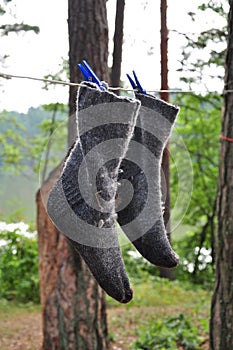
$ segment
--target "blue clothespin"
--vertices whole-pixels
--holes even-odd
[[[141,93],[146,95],[147,93],[145,89],[143,89],[139,81],[135,72],[134,70],[133,73],[134,76],[135,82],[134,81],[129,75],[130,74],[126,74],[128,79],[129,79],[131,85],[134,90],[138,90]]]
[[[82,73],[85,80],[85,81],[89,81],[95,83],[99,86],[101,90],[106,90],[106,87],[99,79],[89,65],[84,59],[82,62],[83,63],[78,64],[78,66]]]

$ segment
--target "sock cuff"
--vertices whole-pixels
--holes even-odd
[[[144,106],[152,109],[156,112],[160,114],[165,118],[172,124],[175,122],[177,115],[179,111],[179,107],[166,102],[154,96],[150,95],[146,95],[139,93],[135,93],[135,97],[141,101],[143,107]]]
[[[77,110],[81,110],[87,108],[91,106],[96,105],[103,103],[122,102],[137,104],[140,104],[140,101],[134,98],[132,98],[124,96],[119,96],[115,94],[115,93],[108,90],[100,90],[99,86],[97,84],[90,82],[82,82],[80,87],[78,88],[77,97]],[[107,83],[105,83],[105,84],[107,88]]]

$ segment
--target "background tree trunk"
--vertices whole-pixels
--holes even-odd
[[[218,204],[218,229],[216,253],[216,280],[214,292],[212,299],[210,329],[210,348],[214,350],[229,350],[233,349],[233,142],[229,140],[222,140],[220,150],[219,179]],[[226,59],[225,84],[225,89],[229,90],[233,90],[233,2],[230,0],[230,8],[228,22],[228,43]],[[233,139],[233,93],[229,92],[224,94],[224,110],[222,124],[222,135],[229,138]]]
[[[108,60],[108,29],[106,5],[106,0],[68,0],[69,7],[68,11],[69,47],[69,59],[70,81],[75,82],[80,82],[83,78],[77,66],[77,64],[82,62],[85,58],[100,79],[109,82],[109,72],[107,64]],[[70,87],[69,98],[69,129],[68,144],[71,146],[76,137],[74,125],[75,121],[76,103],[76,99],[77,87]]]
[[[51,350],[103,350],[107,348],[107,328],[105,295],[103,291],[97,284],[83,261],[68,243],[64,235],[60,233],[51,221],[46,212],[45,207],[49,191],[59,176],[62,167],[58,166],[50,175],[37,194],[37,220],[39,243],[40,287],[42,310],[43,336],[43,350]],[[106,0],[69,0],[69,17],[68,21],[69,31],[69,47],[70,81],[75,82],[80,82],[81,78],[77,64],[86,59],[100,79],[108,80],[108,69],[107,65],[108,51],[108,30],[106,8]],[[69,96],[69,131],[68,144],[72,144],[76,137],[76,129],[75,118],[77,89],[72,87]]]
[[[105,295],[94,279],[83,261],[67,242],[65,236],[58,231],[48,216],[45,209],[45,202],[51,188],[60,174],[61,166],[53,172],[37,194],[37,222],[39,238],[40,288],[42,311],[43,342],[42,349],[47,350],[53,349],[78,350],[107,349],[106,341],[107,333],[105,299]]]
[[[123,38],[124,16],[125,0],[117,0],[116,10],[115,23],[114,43],[113,54],[113,61],[111,75],[111,85],[114,87],[119,87],[120,85],[121,70],[122,54]],[[115,93],[120,94],[120,91],[116,91]]]
[[[170,162],[169,145],[169,141],[164,150],[163,154],[161,167],[162,171],[161,181],[162,195],[162,199],[164,203],[164,214],[163,216],[168,238],[170,242],[171,240],[170,213],[170,168],[169,164]],[[168,90],[168,39],[167,16],[167,0],[161,0],[160,6],[161,20],[161,41],[160,45],[161,57],[161,90]],[[160,268],[160,277],[170,279],[168,280],[173,280],[173,270],[165,268]],[[160,98],[166,102],[169,102],[169,95],[168,91],[160,92]]]

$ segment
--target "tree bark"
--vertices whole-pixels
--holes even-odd
[[[106,0],[68,0],[68,18],[69,40],[69,59],[70,81],[75,82],[80,82],[83,78],[77,66],[77,64],[82,62],[82,60],[87,60],[87,61],[100,79],[109,82],[109,72],[107,64],[108,60],[108,26],[107,19]],[[77,87],[70,87],[69,98],[69,127],[68,144],[72,145],[76,137],[75,128],[74,126],[75,120]]]
[[[167,234],[169,241],[171,241],[170,213],[170,168],[169,164],[170,160],[169,145],[169,141],[164,150],[163,154],[161,167],[163,176],[161,176],[162,182],[161,181],[162,193],[162,199],[164,202],[164,223],[166,228]],[[168,39],[167,16],[167,0],[161,0],[161,4],[160,8],[161,14],[161,72],[161,90],[168,90]],[[160,277],[170,279],[168,280],[173,280],[174,278],[172,269],[160,268]],[[169,102],[169,95],[168,91],[160,92],[160,98],[166,102]]]
[[[124,16],[125,0],[117,0],[116,10],[115,23],[114,43],[113,56],[113,62],[111,74],[111,85],[114,87],[119,87],[120,85],[121,70],[122,54],[123,38]],[[119,94],[119,91],[116,91],[117,94]]]
[[[48,216],[45,209],[49,192],[61,173],[62,164],[53,171],[37,193],[37,218],[39,249],[40,283],[40,290],[42,309],[43,337],[42,350],[107,350],[107,327],[105,293],[98,285],[79,255],[69,244],[64,235],[59,232]],[[87,60],[100,79],[108,81],[109,76],[107,64],[108,54],[108,29],[106,7],[106,0],[68,0],[69,12],[68,16],[69,40],[69,56],[70,78],[71,82],[80,82],[81,78],[77,64],[81,63],[83,59]],[[75,120],[77,88],[70,87],[69,102],[68,142],[69,146],[73,143],[76,137],[76,124]]]
[[[218,196],[218,228],[216,252],[216,279],[211,308],[210,333],[210,348],[213,350],[229,350],[233,349],[233,92],[226,92],[224,95],[224,109],[222,123],[222,135],[229,139],[222,139],[220,149],[219,177]],[[229,0],[230,6],[228,21],[228,43],[226,59],[225,76],[225,90],[233,90],[233,1]]]
[[[94,279],[83,261],[68,243],[64,235],[59,232],[50,219],[45,210],[45,205],[50,189],[53,185],[61,172],[61,165],[53,172],[37,194],[37,226],[38,230],[40,282],[40,289],[42,312],[42,317],[43,339],[42,349],[47,350],[100,350],[108,348],[106,340],[107,332],[105,295]]]

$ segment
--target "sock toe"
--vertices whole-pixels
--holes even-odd
[[[133,295],[129,280],[127,276],[119,247],[103,248],[99,248],[82,245],[69,239],[69,240],[74,247],[80,254],[86,263],[95,278],[108,295],[121,303],[128,303],[132,299]]]

